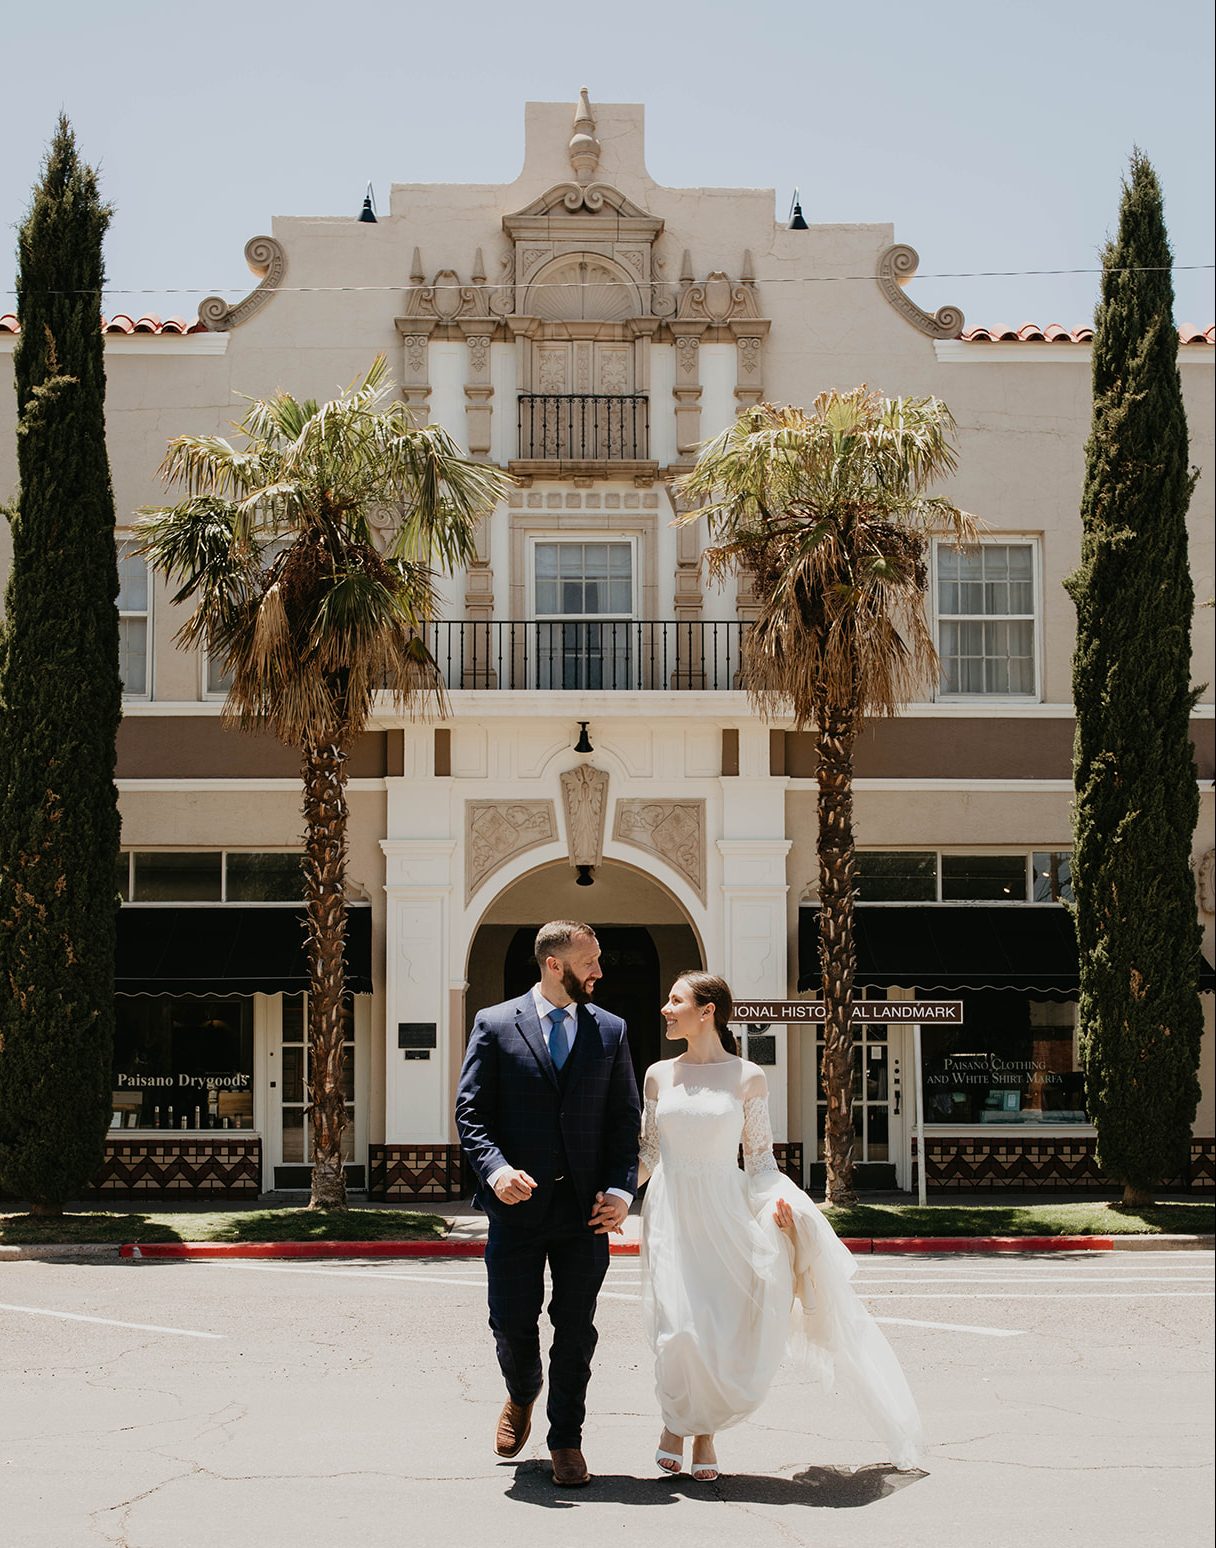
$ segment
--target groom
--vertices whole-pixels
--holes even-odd
[[[541,982],[517,998],[478,1013],[471,1034],[455,1103],[459,1138],[477,1176],[476,1202],[490,1215],[486,1259],[490,1318],[508,1396],[498,1421],[494,1447],[501,1458],[517,1457],[530,1433],[532,1408],[542,1386],[539,1329],[547,1261],[552,1281],[547,1440],[557,1486],[578,1488],[591,1480],[580,1446],[586,1391],[597,1334],[593,1323],[597,1297],[609,1262],[608,1233],[620,1230],[636,1190],[640,1109],[624,1021],[588,1003],[601,976],[599,940],[587,924],[556,920],[541,927],[534,946]]]

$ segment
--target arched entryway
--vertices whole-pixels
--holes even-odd
[[[633,1060],[639,1079],[648,1065],[679,1050],[665,1039],[659,1010],[670,984],[680,971],[704,965],[698,938],[684,910],[666,889],[640,869],[606,859],[596,870],[593,886],[578,887],[573,870],[565,861],[541,867],[512,883],[488,908],[474,936],[469,955],[466,1021],[470,1024],[477,1009],[524,992],[539,976],[530,952],[537,928],[549,918],[585,919],[595,929],[601,943],[603,978],[596,989],[595,1002],[627,1020]]]

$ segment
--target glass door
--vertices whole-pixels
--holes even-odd
[[[307,1036],[306,994],[283,995],[279,1083],[279,1151],[274,1168],[275,1189],[293,1189],[309,1187],[313,1138],[306,1110],[309,1055]],[[354,1165],[356,1154],[356,1105],[355,1098],[356,1052],[354,1001],[348,996],[344,1003],[343,1081],[347,1120],[343,1133],[343,1152],[348,1184],[356,1188],[364,1185],[363,1167]]]
[[[884,1164],[893,1168],[888,1186],[906,1188],[910,1186],[910,1157],[906,1140],[911,1074],[905,1081],[904,1027],[861,1022],[854,1024],[853,1119],[855,1136],[854,1161],[858,1164]],[[814,1160],[823,1162],[826,1105],[822,1089],[823,1031],[821,1024],[816,1029],[813,1081],[815,1124]],[[881,1186],[879,1173],[874,1181]]]

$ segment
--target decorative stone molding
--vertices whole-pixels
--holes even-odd
[[[700,320],[712,325],[721,326],[737,318],[757,320],[759,316],[754,280],[731,281],[723,271],[712,271],[703,282],[684,283],[676,314],[679,320]],[[751,254],[745,254],[746,270],[751,270]]]
[[[569,861],[576,869],[597,867],[602,860],[609,774],[586,762],[561,774],[560,780],[566,827]]]
[[[573,134],[568,147],[569,157],[579,185],[589,184],[600,162],[601,146],[595,135],[595,122],[591,112],[587,87],[582,87],[574,121]]]
[[[1200,908],[1204,914],[1209,915],[1216,913],[1216,850],[1209,848],[1200,859],[1196,867],[1198,898]]]
[[[688,882],[703,903],[706,897],[706,828],[704,800],[691,800],[654,802],[638,799],[623,799],[616,803],[613,837],[618,841],[647,851],[660,857]]]
[[[515,801],[471,801],[466,804],[465,835],[465,899],[466,905],[484,883],[514,856],[557,839],[555,808],[551,799]]]
[[[450,325],[467,318],[489,318],[489,293],[485,284],[484,267],[480,248],[475,255],[474,268],[477,273],[474,283],[464,284],[455,270],[447,269],[437,271],[430,285],[421,282],[421,267],[418,252],[415,248],[411,285],[406,294],[404,322],[419,318],[433,319],[437,324]],[[405,332],[402,319],[397,319],[398,332]]]
[[[677,453],[681,455],[694,453],[701,439],[700,430],[702,387],[700,376],[700,342],[709,324],[700,320],[672,320],[669,325],[676,346],[676,378],[673,394],[675,408]]]
[[[900,288],[913,278],[919,265],[919,256],[913,248],[905,244],[896,244],[886,248],[879,258],[876,277],[881,292],[892,307],[909,323],[920,332],[933,339],[952,339],[962,333],[965,319],[960,307],[945,305],[931,315],[919,307]]]
[[[227,332],[245,322],[259,310],[282,283],[286,272],[286,256],[282,245],[274,236],[262,235],[250,238],[244,249],[245,260],[252,273],[260,278],[260,283],[242,300],[232,305],[219,296],[206,297],[199,306],[199,319],[209,331]]]

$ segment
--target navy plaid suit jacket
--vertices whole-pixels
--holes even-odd
[[[493,1217],[528,1225],[544,1219],[556,1176],[566,1171],[589,1217],[596,1192],[611,1187],[636,1194],[640,1121],[640,1106],[624,1022],[600,1007],[579,1006],[576,1035],[560,1079],[549,1055],[530,989],[520,997],[479,1012],[474,1023],[458,1087],[455,1113],[460,1142],[474,1169],[478,1184],[475,1201]],[[487,1185],[490,1176],[504,1164],[528,1172],[538,1185],[529,1200],[505,1207]]]

